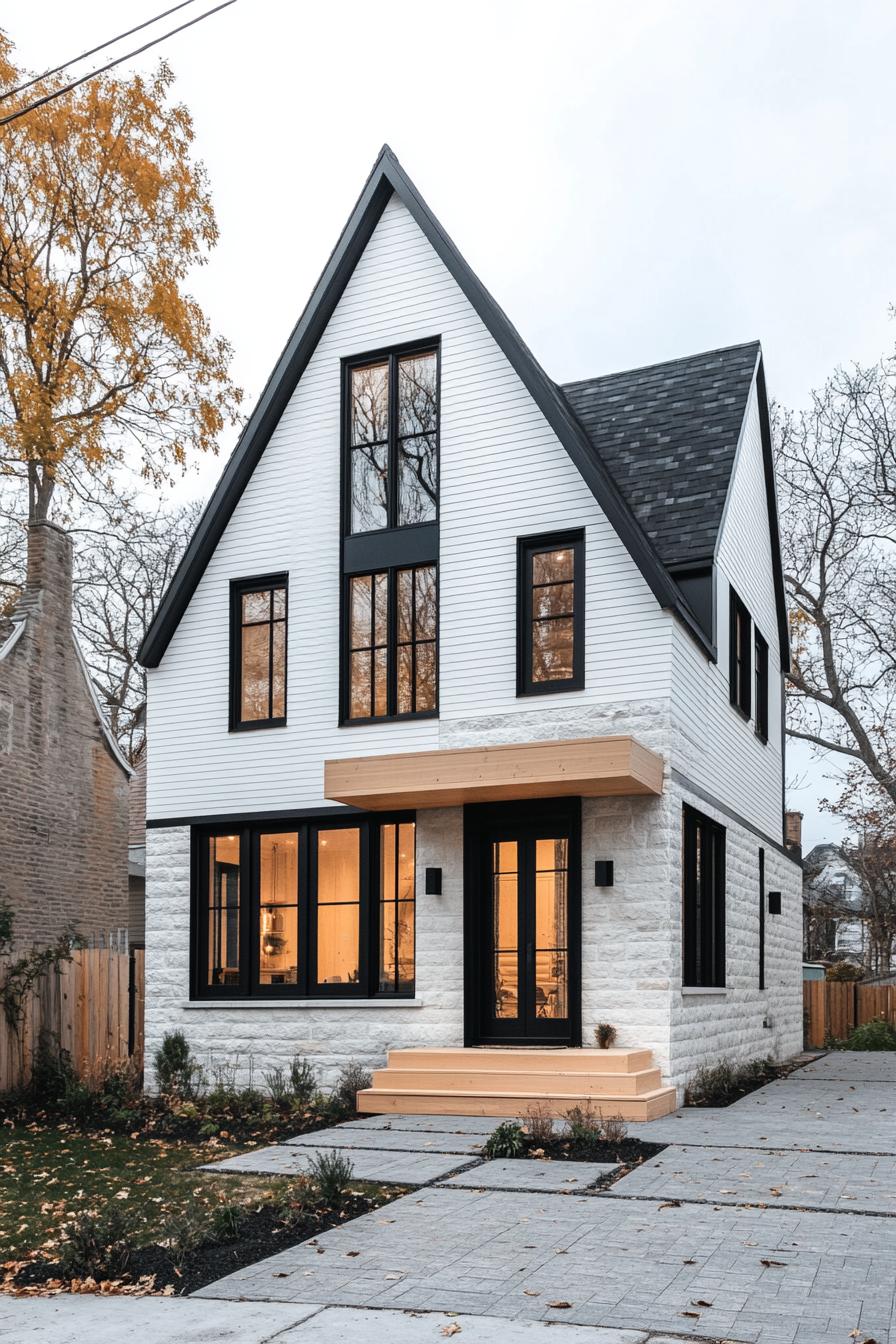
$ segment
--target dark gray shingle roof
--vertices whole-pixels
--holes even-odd
[[[748,397],[760,349],[757,341],[565,385],[561,390],[663,562],[672,566],[710,558],[714,550]]]

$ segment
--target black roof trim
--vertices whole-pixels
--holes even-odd
[[[672,609],[683,620],[707,652],[711,651],[684,599],[558,387],[549,379],[502,310],[478,279],[406,175],[388,144],[384,146],[335,248],[231,456],[203,514],[192,539],[140,647],[138,658],[145,667],[158,666],[242,493],[303,372],[392,193],[399,197],[505,354],[571,458],[638,567],[661,606]]]
[[[781,671],[786,674],[791,671],[791,656],[789,623],[780,539],[774,459],[770,421],[770,416],[763,359],[760,351],[756,371],[757,393],[766,495],[769,520],[773,575],[778,625]]]

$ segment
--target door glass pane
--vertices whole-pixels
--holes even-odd
[[[535,849],[535,972],[534,1005],[536,1018],[561,1019],[568,1017],[568,872],[568,839],[537,839]]]
[[[207,985],[239,985],[240,851],[240,839],[238,835],[211,837],[208,842],[209,860],[208,886],[209,898],[209,909]]]
[[[498,842],[492,846],[492,904],[493,924],[492,939],[494,951],[493,991],[496,1018],[515,1018],[519,1016],[518,951],[519,944],[518,847],[516,842]]]
[[[294,984],[298,982],[299,951],[298,946],[298,837],[296,833],[264,834],[260,838],[259,909],[259,983],[265,985]]]
[[[317,832],[317,975],[319,984],[357,984],[359,977],[360,832],[356,827]]]

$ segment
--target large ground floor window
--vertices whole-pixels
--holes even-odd
[[[412,817],[353,817],[285,823],[193,828],[192,997],[299,997],[413,995],[415,970],[415,825]]]

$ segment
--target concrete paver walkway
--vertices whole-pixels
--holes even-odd
[[[527,1179],[521,1168],[564,1169],[567,1163],[508,1162],[472,1165],[491,1122],[476,1118],[384,1117],[365,1119],[329,1132],[329,1139],[353,1158],[368,1151],[422,1155],[467,1142],[468,1171],[436,1188],[425,1188],[365,1217],[202,1289],[202,1297],[309,1302],[334,1307],[413,1312],[410,1340],[432,1339],[432,1313],[452,1311],[503,1322],[541,1321],[674,1337],[753,1344],[846,1344],[871,1340],[886,1344],[894,1327],[896,1268],[896,1072],[889,1056],[827,1056],[808,1077],[801,1070],[725,1109],[684,1111],[647,1125],[629,1125],[629,1133],[671,1146],[608,1189],[575,1193],[533,1192],[532,1185],[487,1190],[488,1168],[501,1169],[501,1183]],[[516,1337],[494,1330],[489,1340]]]
[[[567,1193],[586,1190],[602,1178],[617,1170],[617,1163],[544,1161],[524,1158],[520,1159],[496,1159],[473,1166],[441,1183],[448,1185],[497,1190],[508,1189]]]

